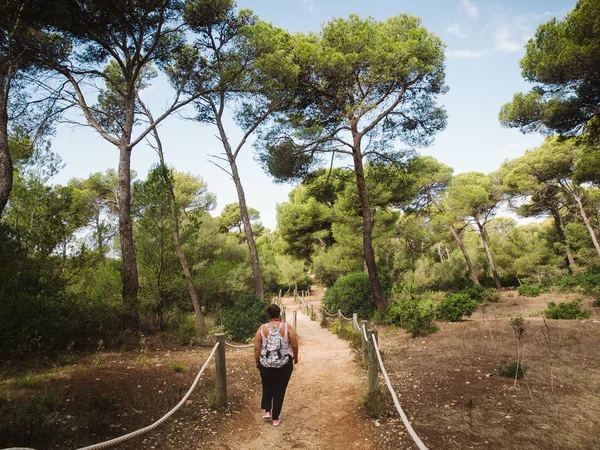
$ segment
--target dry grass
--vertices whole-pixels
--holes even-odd
[[[526,317],[529,313],[551,301],[566,301],[546,294],[543,298],[505,297],[484,315],[474,314],[474,320],[442,324],[438,333],[423,339],[411,339],[402,331],[380,330],[382,345],[388,354],[387,368],[394,375],[393,382],[408,415],[414,418],[413,426],[431,449],[471,448],[510,449],[585,449],[600,448],[600,328],[597,311],[593,319],[584,321],[545,321],[540,317]],[[522,359],[528,369],[526,377],[517,381],[500,376],[496,370],[501,361],[513,362],[516,358],[514,333],[508,318],[518,314],[525,315],[526,333],[522,341]]]

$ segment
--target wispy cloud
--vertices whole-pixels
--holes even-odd
[[[484,57],[493,52],[493,49],[474,50],[468,49],[461,49],[459,50],[453,50],[446,52],[446,57],[454,59],[476,59]]]
[[[315,7],[315,2],[314,2],[310,0],[302,0],[303,3],[307,6],[309,11],[312,13]]]
[[[454,23],[447,27],[447,31],[452,34],[453,34],[458,37],[463,38],[467,37],[467,35],[461,28],[459,24],[455,22],[456,23]]]
[[[498,51],[509,52],[519,51],[523,49],[523,43],[517,41],[513,39],[513,34],[507,25],[502,25],[496,29],[494,33],[495,47]]]
[[[460,5],[461,9],[465,11],[471,18],[476,19],[479,17],[479,11],[477,7],[469,0],[461,0]]]

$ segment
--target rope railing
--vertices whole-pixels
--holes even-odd
[[[427,447],[423,443],[412,427],[407,417],[402,408],[395,392],[391,384],[391,382],[384,366],[378,346],[375,334],[371,334],[372,344],[376,353],[380,368],[386,382],[389,391],[392,396],[395,406],[406,428],[413,440],[420,450],[427,450]],[[363,331],[366,335],[365,327],[363,325]]]
[[[253,347],[254,345],[253,343],[244,345],[234,345],[226,342],[225,345],[228,347],[233,348],[237,348],[239,349]]]
[[[354,319],[352,318],[350,318],[346,317],[342,314],[340,314],[342,318],[346,320],[351,321]]]
[[[79,450],[97,450],[110,447],[116,445],[125,441],[141,435],[157,427],[163,423],[175,413],[188,399],[198,382],[208,364],[213,357],[219,345],[218,341],[213,348],[210,354],[200,370],[190,388],[182,399],[178,404],[162,417],[152,424],[146,427],[111,440],[78,449]]]

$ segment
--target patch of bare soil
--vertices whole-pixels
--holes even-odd
[[[425,338],[411,339],[404,330],[380,329],[381,346],[385,355],[385,364],[400,400],[415,430],[430,449],[589,449],[600,448],[600,372],[600,323],[597,308],[591,320],[547,320],[545,325],[539,313],[550,300],[555,302],[573,300],[568,296],[546,294],[536,298],[519,297],[517,293],[503,293],[501,301],[477,313],[468,321],[441,324],[438,332]],[[526,333],[523,339],[523,361],[528,370],[526,376],[516,381],[498,374],[498,365],[504,360],[510,363],[516,360],[514,333],[509,318],[519,314],[524,316]],[[380,434],[388,436],[388,443],[377,447],[384,449],[402,448],[403,441],[395,439],[399,434],[391,431],[396,425],[397,414],[388,398],[387,412],[381,420]],[[583,302],[587,310],[592,303]]]

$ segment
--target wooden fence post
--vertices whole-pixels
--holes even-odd
[[[342,314],[340,309],[338,309],[338,315],[337,313],[338,319],[338,330],[341,330],[342,324]]]
[[[286,306],[283,306],[281,312],[281,318],[282,322],[287,322],[287,317]]]
[[[295,331],[297,328],[297,312],[295,309],[293,312],[293,327]]]
[[[378,381],[379,383],[378,374],[378,360],[375,348],[375,344],[372,339],[372,334],[375,334],[375,339],[378,343],[378,330],[367,330],[367,335],[369,339],[368,348],[368,388],[370,394],[378,394]]]
[[[357,313],[353,313],[353,315],[352,326],[354,331],[357,331],[358,321],[357,317]]]
[[[365,339],[363,328],[364,327],[366,328],[367,324],[367,320],[361,320],[360,324],[361,344],[362,355],[362,359],[363,363],[368,361],[368,357],[367,348],[368,343]]]
[[[226,370],[225,347],[225,334],[221,333],[216,333],[214,336],[214,341],[220,343],[215,354],[216,380],[216,391],[217,407],[221,408],[227,406],[227,393]]]
[[[311,305],[310,308],[311,312],[310,317],[311,321],[314,321],[315,320],[315,316],[314,305]]]

